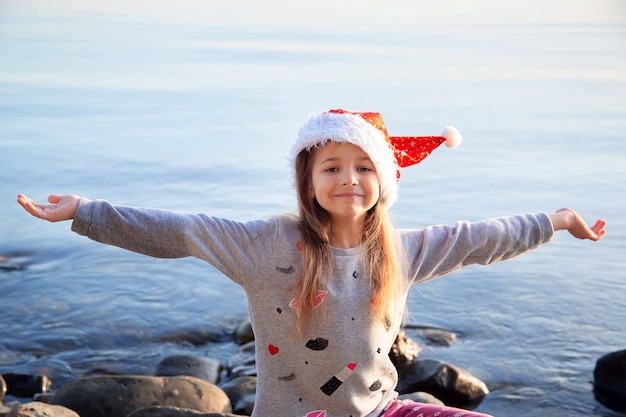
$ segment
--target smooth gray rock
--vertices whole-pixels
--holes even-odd
[[[207,381],[213,384],[218,384],[220,379],[220,374],[223,368],[222,364],[219,360],[212,358],[206,358],[194,355],[173,355],[162,359],[155,369],[155,376],[183,376],[181,375],[192,376]]]
[[[456,342],[457,338],[455,333],[440,329],[427,329],[423,331],[424,337],[430,342],[439,345],[448,347],[452,345]]]
[[[221,386],[222,389],[230,399],[234,413],[245,415],[251,415],[255,403],[257,378],[254,376],[242,376],[234,379]]]
[[[231,378],[234,378],[242,376],[256,376],[257,374],[255,351],[255,342],[253,341],[245,344],[240,347],[238,352],[231,356],[229,360],[229,374]]]
[[[11,410],[7,415],[7,417],[81,417],[76,412],[65,407],[57,405],[52,405],[39,402],[30,402],[25,404],[21,404]]]
[[[203,412],[213,412],[228,413],[232,412],[230,401],[224,392],[219,387],[201,379],[189,376],[167,377],[145,376],[99,376],[79,379],[63,385],[55,394],[49,403],[64,406],[73,410],[83,417],[118,417],[125,416],[137,409],[156,405],[186,408]]]
[[[255,338],[250,321],[246,320],[239,324],[235,330],[235,339],[237,343],[241,345],[249,342],[254,341]]]
[[[227,413],[204,413],[189,409],[185,409],[176,407],[162,406],[155,406],[151,407],[141,408],[130,413],[127,417],[241,417],[243,416]]]
[[[431,394],[424,392],[416,392],[414,393],[399,395],[398,399],[403,400],[408,399],[416,402],[428,404],[441,405],[441,406],[446,405],[440,400]]]

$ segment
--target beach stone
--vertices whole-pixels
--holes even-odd
[[[4,400],[6,396],[7,390],[7,386],[6,382],[2,376],[1,374],[0,376],[0,402],[1,404]]]
[[[457,338],[455,333],[440,329],[426,329],[423,333],[425,338],[430,342],[439,345],[443,346],[448,347],[452,345],[456,342]]]
[[[6,373],[1,375],[6,384],[7,389],[6,394],[21,398],[28,398],[32,397],[36,394],[46,392],[52,383],[47,376],[35,374],[34,375],[10,373]]]
[[[421,349],[417,343],[407,336],[404,331],[400,330],[393,344],[389,353],[389,356],[393,364],[397,367],[401,365],[414,360],[418,356]]]
[[[25,404],[21,404],[13,408],[5,417],[81,417],[76,412],[65,407],[57,405],[51,405],[39,402],[30,402]]]
[[[244,415],[251,415],[255,403],[257,378],[254,376],[244,376],[233,379],[221,386],[222,389],[230,399],[232,406],[233,413]]]
[[[11,410],[16,407],[20,405],[20,403],[16,401],[16,402],[5,404],[7,403],[0,403],[0,417],[6,417]]]
[[[155,376],[182,376],[180,375],[192,376],[209,382],[213,384],[218,384],[223,366],[219,360],[212,358],[206,358],[194,355],[173,355],[165,358],[157,365],[155,372]]]
[[[255,342],[253,341],[240,346],[239,351],[230,357],[228,366],[229,372],[229,376],[232,378],[236,378],[242,376],[256,376],[257,374],[255,351]]]
[[[486,384],[466,371],[458,367],[435,360],[415,360],[405,364],[398,369],[399,379],[397,390],[400,394],[405,394],[419,391],[423,391],[431,394],[442,401],[447,405],[462,407],[472,406],[480,402],[489,392]]]
[[[168,406],[151,406],[153,407],[140,408],[130,413],[127,417],[241,417],[243,416],[227,413],[205,413],[194,410]]]
[[[604,355],[597,360],[594,370],[594,393],[596,400],[607,407],[620,412],[626,412],[626,349],[620,351],[612,352]]]
[[[64,406],[73,410],[83,417],[125,417],[136,409],[158,405],[192,409],[202,412],[213,412],[228,413],[232,412],[230,401],[225,393],[217,386],[199,378],[187,376],[166,377],[148,376],[95,376],[72,381],[64,385],[57,390],[50,403]]]
[[[49,403],[54,394],[51,392],[48,392],[44,393],[39,393],[34,395],[33,397],[33,401],[41,402],[45,403]]]
[[[235,339],[238,344],[241,345],[255,340],[255,336],[252,329],[251,323],[248,319],[240,323],[235,330]]]
[[[440,406],[446,405],[440,400],[431,394],[424,392],[417,392],[413,393],[400,395],[398,397],[399,400],[404,400],[406,399],[421,403],[437,405],[442,405]]]

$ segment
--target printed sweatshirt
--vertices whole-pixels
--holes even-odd
[[[154,257],[167,258],[196,257],[209,263],[242,287],[246,293],[256,346],[257,386],[253,417],[377,417],[389,401],[396,398],[397,373],[388,355],[400,327],[402,312],[384,323],[377,319],[370,304],[372,297],[361,246],[349,249],[332,248],[334,267],[326,289],[317,293],[316,306],[304,335],[294,336],[293,328],[295,319],[293,285],[302,269],[299,223],[295,216],[283,215],[261,220],[241,222],[198,214],[187,214],[155,209],[115,206],[105,201],[81,199],[71,229],[91,239]],[[473,223],[462,221],[452,227],[442,225],[416,230],[397,230],[398,236],[408,258],[405,274],[409,284],[423,282],[452,272],[470,264],[488,264],[507,259],[535,248],[551,240],[554,230],[548,215],[541,213],[489,219]]]

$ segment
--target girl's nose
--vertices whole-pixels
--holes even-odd
[[[345,185],[354,185],[358,184],[358,180],[355,172],[351,170],[346,170],[344,171],[344,175],[342,178],[342,184]]]

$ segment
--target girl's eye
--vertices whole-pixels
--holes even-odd
[[[361,167],[357,170],[364,172],[369,172],[373,171],[373,169],[369,167]]]
[[[335,167],[329,167],[324,170],[324,172],[328,172],[332,173],[333,172],[337,172],[338,169]]]

